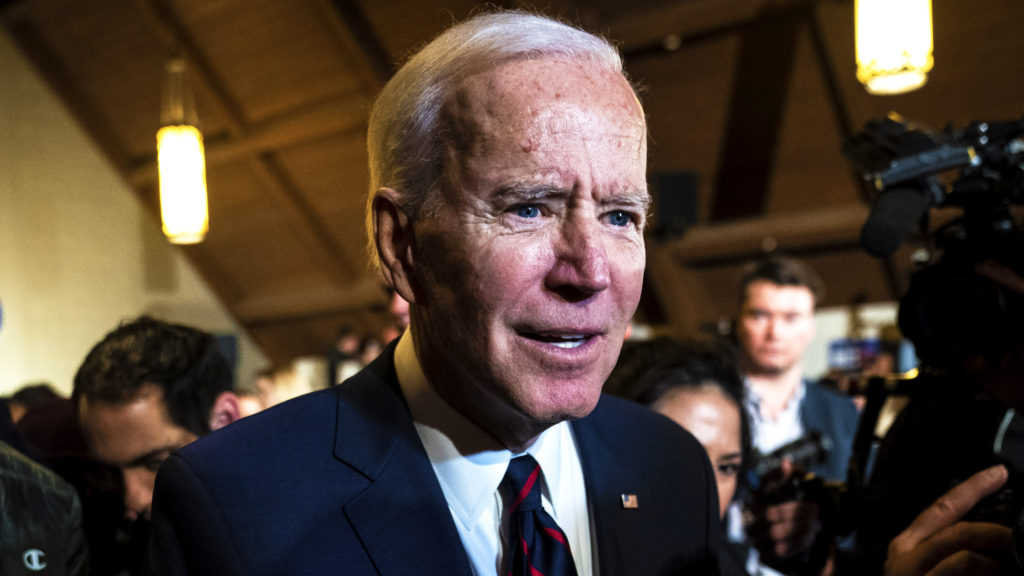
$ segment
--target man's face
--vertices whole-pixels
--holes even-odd
[[[813,338],[815,329],[813,293],[806,287],[800,286],[778,285],[767,281],[759,280],[748,285],[739,320],[738,335],[746,361],[746,368],[753,375],[770,375],[784,373],[800,363],[807,347]]]
[[[506,63],[458,83],[443,112],[451,130],[439,211],[415,222],[413,330],[426,375],[441,395],[507,446],[529,441],[550,424],[588,414],[596,404],[602,384],[616,361],[627,325],[639,301],[645,258],[642,230],[647,209],[645,128],[639,104],[622,75],[600,71],[586,64],[547,59]]]
[[[121,469],[124,481],[124,494],[126,513],[133,519],[140,516],[149,519],[156,473],[159,466],[173,451],[194,441],[198,436],[172,423],[167,412],[162,391],[157,385],[147,384],[131,399],[122,403],[112,403],[83,397],[79,403],[80,419],[92,453],[98,459]]]

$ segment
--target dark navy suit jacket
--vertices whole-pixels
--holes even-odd
[[[844,482],[847,480],[847,468],[852,452],[852,447],[858,424],[859,414],[853,402],[847,397],[817,384],[806,382],[806,393],[800,408],[800,415],[805,431],[816,430],[831,443],[831,448],[826,459],[822,462],[812,466],[810,470],[817,476],[828,480]]]
[[[471,575],[470,566],[446,502],[397,384],[391,346],[369,367],[337,387],[309,394],[239,421],[184,448],[163,464],[157,477],[153,508],[153,566],[157,574],[276,575]],[[603,396],[593,414],[572,423],[583,467],[601,576],[646,576],[715,573],[720,534],[715,481],[707,457],[695,439],[672,422],[640,406]],[[622,505],[622,494],[636,494],[638,508],[628,509]]]

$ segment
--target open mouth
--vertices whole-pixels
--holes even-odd
[[[585,344],[591,337],[581,334],[561,335],[530,333],[524,333],[523,335],[528,338],[564,349],[575,349]]]

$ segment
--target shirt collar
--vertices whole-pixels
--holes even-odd
[[[745,403],[751,414],[756,414],[758,419],[761,419],[761,405],[762,399],[753,387],[749,378],[744,378],[745,398]],[[788,401],[783,411],[783,414],[789,414],[798,409],[801,405],[806,394],[806,381],[801,379],[793,394]]]
[[[395,351],[395,364],[397,376],[418,433],[440,483],[444,495],[455,516],[470,530],[487,507],[494,505],[495,495],[513,454],[502,446],[487,433],[448,404],[429,384],[420,365],[411,331],[407,330],[400,338]],[[545,476],[544,493],[549,498],[547,479],[559,477],[562,464],[560,452],[566,441],[572,443],[571,430],[567,422],[562,422],[545,430],[527,450],[540,464]]]

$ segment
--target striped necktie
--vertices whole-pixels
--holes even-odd
[[[510,500],[509,511],[510,527],[509,546],[512,551],[508,558],[508,576],[573,576],[577,574],[566,536],[553,519],[541,506],[541,468],[531,455],[513,458],[501,486]]]

